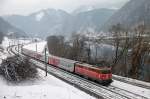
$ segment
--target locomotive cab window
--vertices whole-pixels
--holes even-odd
[[[110,74],[111,72],[111,70],[101,70],[99,71],[103,74]]]

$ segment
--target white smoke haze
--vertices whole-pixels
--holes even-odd
[[[56,9],[60,9],[64,10],[68,12],[71,12],[77,8],[81,6],[98,6],[100,8],[120,8],[120,5],[122,5],[126,2],[130,0],[0,0],[0,15],[18,14],[25,15],[29,14],[33,12],[38,11],[42,9],[52,8]]]

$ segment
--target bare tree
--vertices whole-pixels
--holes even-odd
[[[95,50],[95,56],[93,56],[93,59],[96,59],[92,61],[94,62],[92,63],[98,64],[102,61],[106,60],[105,61],[108,59],[103,57],[105,59],[100,60],[102,59],[99,58],[103,56],[99,56],[99,52],[102,50],[99,50],[101,46],[99,45],[101,45],[104,38],[103,36],[99,36],[98,38],[94,39],[93,38],[93,42],[92,40]],[[107,56],[105,52],[106,58]]]
[[[128,69],[129,65],[128,67],[129,64],[126,64],[129,62],[129,58],[128,56],[130,47],[131,47],[130,32],[126,29],[124,28],[119,24],[115,25],[114,25],[111,30],[113,37],[113,42],[115,49],[115,53],[113,59],[112,69],[115,74],[119,74],[123,76],[127,76],[128,74]]]
[[[48,46],[49,50],[50,53],[57,56],[64,57],[65,53],[65,41],[63,36],[49,36],[47,39]]]
[[[112,69],[114,69],[115,65],[118,63],[119,59],[119,48],[121,43],[120,38],[122,34],[123,28],[122,30],[121,24],[119,24],[112,26],[112,28],[110,30],[110,31],[112,34],[113,38],[113,42],[115,49],[115,57],[114,55],[113,60]]]
[[[140,74],[141,75],[140,71],[142,66],[144,66],[141,64],[144,64],[144,61],[141,60],[143,60],[146,53],[150,51],[149,46],[149,40],[148,42],[146,41],[145,40],[145,36],[147,33],[146,34],[146,29],[145,25],[140,25],[136,28],[135,29],[135,36],[133,40],[133,44],[132,55],[132,67],[130,71],[130,75],[134,78],[139,78]]]
[[[73,34],[72,37],[72,42],[71,40],[72,44],[72,45],[71,49],[70,54],[71,59],[82,61],[85,61],[84,56],[85,40],[84,37],[79,34]]]

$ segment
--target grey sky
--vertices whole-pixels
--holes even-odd
[[[81,6],[98,6],[100,8],[118,8],[122,6],[126,2],[130,0],[0,0],[0,15],[17,14],[27,15],[28,14],[36,11],[40,11],[38,10],[49,8],[62,9],[68,12],[70,12]]]

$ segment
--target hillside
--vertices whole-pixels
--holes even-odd
[[[98,31],[101,26],[112,16],[115,11],[110,9],[95,9],[93,10],[79,13],[74,17],[73,21],[72,26],[74,29],[73,31],[82,32],[80,33],[89,31],[92,32],[100,32]]]
[[[33,13],[27,16],[14,15],[12,16],[3,16],[3,18],[15,26],[30,34],[31,34],[34,36],[38,36],[44,38],[50,35],[60,35],[69,36],[73,33],[78,32],[84,32],[88,30],[97,31],[100,26],[104,23],[105,23],[108,18],[113,14],[115,10],[107,9],[95,9],[88,11],[77,13],[74,14],[74,13],[71,14],[66,12],[62,10],[48,9],[44,10],[42,10],[38,12]]]
[[[15,32],[14,33],[16,37],[21,36],[26,36],[24,32],[21,30],[13,26],[7,22],[5,21],[0,17],[0,32],[1,32],[5,35],[6,35],[11,32]]]
[[[114,14],[102,27],[101,29],[105,30],[109,30],[113,24],[114,25],[115,25],[119,23],[125,27],[127,28],[131,28],[131,29],[138,25],[139,24],[143,24],[143,23],[148,26],[150,25],[150,0],[130,0],[128,3],[123,6],[120,10],[115,13]]]

